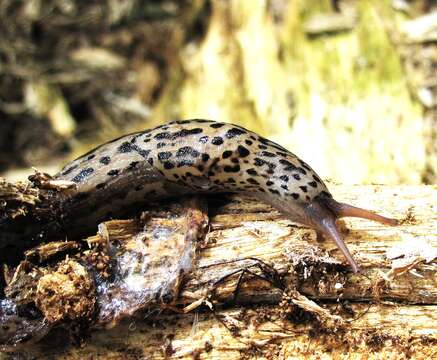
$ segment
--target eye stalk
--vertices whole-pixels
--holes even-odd
[[[321,194],[308,204],[306,208],[306,213],[310,223],[322,236],[335,242],[351,266],[354,273],[362,272],[352,256],[343,240],[336,223],[337,220],[343,217],[353,217],[362,218],[393,226],[399,224],[398,220],[385,217],[374,213],[364,209],[359,208],[346,204],[338,202],[328,195]]]

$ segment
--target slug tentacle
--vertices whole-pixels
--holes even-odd
[[[313,201],[306,206],[306,210],[307,220],[312,227],[316,230],[318,236],[322,235],[326,239],[330,239],[337,245],[351,266],[354,272],[356,273],[360,272],[360,268],[355,261],[352,256],[342,238],[336,224],[338,218],[334,212],[321,201],[317,201],[320,199],[316,199],[316,201]]]
[[[393,226],[399,224],[398,220],[379,215],[367,210],[352,206],[348,204],[338,202],[332,198],[330,194],[324,193],[316,197],[311,203],[307,205],[306,212],[309,222],[315,227],[318,234],[334,241],[347,259],[355,273],[360,272],[360,270],[350,253],[344,242],[336,225],[336,221],[340,218],[345,217],[353,217],[362,218]]]
[[[366,219],[378,222],[387,225],[394,226],[399,224],[399,221],[395,219],[385,217],[367,210],[353,206],[348,204],[337,202],[331,198],[329,207],[334,211],[339,218],[344,217],[354,217]]]
[[[322,220],[321,229],[323,233],[328,239],[333,240],[338,247],[344,255],[347,260],[351,266],[354,273],[358,273],[362,271],[361,270],[350,253],[340,234],[339,230],[336,226],[335,219],[329,217]]]

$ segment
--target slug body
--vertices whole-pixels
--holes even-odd
[[[335,241],[356,273],[360,270],[344,243],[336,225],[336,219],[345,216],[361,217],[391,225],[396,224],[396,220],[386,218],[368,211],[337,202],[332,197],[324,183],[309,165],[281,146],[239,126],[206,120],[195,119],[172,122],[150,130],[127,135],[102,145],[65,166],[55,179],[76,182],[76,190],[63,201],[62,206],[66,226],[72,227],[98,221],[121,212],[137,203],[187,194],[225,192],[246,193],[272,205],[292,220],[313,227],[318,234]],[[67,223],[70,217],[76,219],[77,223]]]

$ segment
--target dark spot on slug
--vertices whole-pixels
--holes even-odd
[[[96,185],[96,189],[103,189],[106,185],[106,183],[100,183]]]
[[[88,160],[90,160],[94,158],[95,156],[95,154],[92,154],[88,156],[87,159]]]
[[[246,171],[249,175],[256,176],[258,175],[257,171],[253,168],[247,170]]]
[[[313,175],[313,179],[317,182],[321,184],[322,182],[320,178],[315,174]]]
[[[186,156],[197,157],[199,156],[199,152],[193,148],[189,146],[186,146],[179,149],[176,154],[176,157],[181,157]]]
[[[291,193],[290,196],[294,198],[293,199],[297,200],[299,198],[299,194],[295,193]]]
[[[184,137],[188,135],[192,135],[199,134],[203,132],[203,129],[201,128],[194,128],[189,130],[183,129],[180,131],[180,135],[178,136]]]
[[[305,194],[308,190],[307,189],[307,186],[299,186],[299,187]]]
[[[247,182],[251,184],[258,185],[259,185],[259,182],[256,180],[252,178],[248,178],[250,179],[247,179]]]
[[[175,166],[172,162],[168,161],[167,160],[164,164],[164,168],[168,170],[174,168]]]
[[[283,175],[278,178],[285,182],[288,182],[289,181],[289,177],[287,175]]]
[[[309,185],[314,188],[317,188],[317,182],[313,181],[312,182],[308,182],[308,186]]]
[[[202,157],[202,161],[205,162],[207,162],[209,160],[210,156],[209,154],[205,153],[203,153],[201,157]]]
[[[60,174],[64,175],[67,175],[77,168],[78,166],[79,165],[75,165],[67,169]]]
[[[172,137],[172,135],[168,132],[162,132],[157,134],[153,137],[157,140],[171,139]]]
[[[247,145],[251,146],[253,143],[254,142],[248,139],[246,139],[245,142]]]
[[[273,185],[275,183],[273,182],[269,180],[269,181],[266,182],[266,185],[269,186]]]
[[[284,159],[280,159],[279,161],[282,165],[286,165],[283,170],[288,171],[293,171],[297,169],[297,167],[295,165],[288,161]]]
[[[238,152],[241,157],[247,157],[250,153],[248,149],[247,149],[243,146],[239,145],[237,149]]]
[[[158,153],[158,159],[162,162],[166,161],[167,160],[172,156],[172,152],[168,151],[164,152],[162,152]]]
[[[240,167],[238,164],[234,166],[230,166],[228,165],[224,167],[224,171],[227,172],[238,172],[240,171]]]
[[[238,136],[246,133],[246,131],[234,127],[234,128],[231,129],[227,131],[226,136],[228,139],[235,138],[233,137]]]
[[[124,142],[117,148],[118,152],[123,153],[127,153],[133,151],[132,144],[128,142]]]
[[[180,137],[185,137],[189,135],[193,135],[202,133],[204,129],[198,128],[187,130],[189,129],[183,129],[174,133],[164,132],[158,133],[153,137],[157,140],[165,140],[163,139],[170,140],[174,140]]]
[[[209,138],[208,136],[203,136],[199,138],[199,142],[204,144],[207,143],[207,142]]]
[[[308,164],[307,165],[304,161],[300,160],[299,161],[302,167],[309,171],[311,171],[311,169]]]
[[[222,158],[224,159],[229,158],[232,154],[233,152],[229,150],[227,150],[222,153]]]
[[[262,166],[267,163],[267,162],[259,158],[255,158],[254,161],[254,165],[257,166]]]
[[[213,123],[215,124],[211,124],[210,127],[216,129],[223,127],[225,124],[223,123]]]
[[[279,191],[275,189],[268,189],[268,191],[274,194],[280,195]]]
[[[150,158],[147,160],[150,165],[153,166],[154,161],[153,158]]]
[[[223,144],[223,139],[220,137],[217,136],[212,139],[212,144],[215,145],[219,145]]]
[[[299,180],[301,180],[301,178],[299,174],[293,174],[294,179]]]
[[[112,176],[117,176],[119,174],[119,170],[117,169],[112,169],[114,170],[109,170],[111,171],[107,172],[107,175]]]
[[[167,145],[169,143],[163,142],[158,142],[156,146],[157,148],[158,149],[159,149]]]
[[[177,165],[178,169],[179,167],[188,166],[193,166],[194,164],[195,163],[191,160],[183,159],[185,160],[180,161]]]
[[[262,144],[260,144],[259,146],[258,144],[258,148],[262,150],[266,150],[267,148],[267,146]]]
[[[197,167],[197,169],[201,172],[205,171],[204,170],[204,166],[201,164],[200,163]]]
[[[94,172],[94,169],[90,167],[91,168],[87,168],[80,171],[76,176],[72,178],[72,181],[77,183],[83,181],[83,180]]]
[[[288,186],[286,184],[282,184],[281,187],[282,188],[286,190],[288,190]]]
[[[145,150],[141,149],[137,148],[139,149],[135,149],[138,153],[138,154],[144,158],[145,158],[150,154],[150,150]]]

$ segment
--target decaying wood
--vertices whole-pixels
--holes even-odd
[[[141,359],[145,358],[160,359],[168,358],[183,359],[250,359],[254,358],[269,359],[407,359],[432,359],[435,354],[437,333],[436,312],[422,306],[374,305],[351,304],[348,308],[358,319],[351,318],[346,330],[331,331],[327,329],[318,329],[308,324],[296,325],[281,313],[281,309],[263,306],[252,309],[224,310],[214,314],[197,313],[180,316],[163,316],[156,322],[140,320],[127,322],[114,329],[94,334],[85,347],[67,348],[45,347],[42,354],[62,356],[63,359],[81,359],[85,358],[102,359]],[[338,305],[332,305],[327,308],[333,312]]]
[[[298,357],[348,358],[353,352],[355,358],[431,358],[436,355],[437,337],[437,280],[436,273],[437,243],[437,186],[330,186],[336,199],[371,209],[402,220],[402,226],[386,227],[365,220],[345,219],[343,232],[349,248],[364,270],[362,275],[352,274],[340,253],[333,244],[326,242],[318,244],[313,231],[289,221],[268,206],[250,199],[233,195],[209,198],[210,230],[205,240],[207,245],[198,251],[197,267],[186,277],[178,300],[179,308],[191,312],[184,314],[143,314],[125,321],[111,330],[93,332],[81,348],[73,345],[61,346],[56,343],[56,333],[29,350],[33,356],[62,356],[66,359],[92,358],[250,358],[256,356],[270,358]],[[107,230],[121,238],[129,236],[129,226],[122,227],[122,222],[111,221],[106,223]]]

